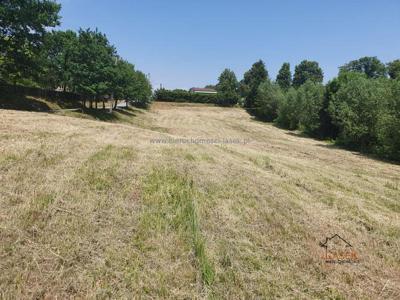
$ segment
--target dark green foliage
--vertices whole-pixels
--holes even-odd
[[[276,79],[276,83],[280,86],[282,90],[286,91],[291,87],[292,83],[292,75],[290,69],[290,64],[288,63],[284,63],[279,71],[279,72]]]
[[[323,74],[322,70],[319,66],[318,62],[312,61],[303,60],[300,64],[295,67],[295,71],[293,79],[293,85],[294,87],[298,87],[300,86],[309,80],[316,83],[322,83],[323,79]]]
[[[179,89],[171,90],[161,89],[157,89],[154,94],[154,99],[159,101],[174,102],[181,102],[204,103],[210,103],[215,104],[217,101],[217,94],[208,94],[194,93]]]
[[[299,122],[298,107],[299,107],[297,94],[297,90],[291,87],[285,94],[285,96],[279,104],[278,108],[276,121],[279,126],[286,128],[290,130],[294,130],[298,128]]]
[[[376,57],[363,57],[359,59],[351,61],[340,68],[340,72],[355,72],[364,73],[369,78],[374,78],[385,77],[386,75],[386,68],[384,64]]]
[[[390,97],[389,97],[386,109],[383,110],[379,116],[377,127],[377,135],[378,145],[376,148],[378,154],[382,156],[400,161],[400,80],[398,79],[391,83]]]
[[[113,69],[116,62],[116,52],[114,47],[110,45],[108,40],[105,35],[96,30],[94,31],[87,29],[85,30],[79,29],[78,48],[72,60],[72,70],[73,84],[75,91],[82,94],[96,99],[103,94],[110,93],[112,84],[113,74],[114,76]]]
[[[265,66],[264,61],[260,60],[253,64],[251,69],[244,74],[244,78],[240,84],[240,93],[245,99],[244,107],[248,109],[249,113],[252,113],[252,109],[254,108],[254,103],[257,93],[259,85],[267,79],[268,79],[268,73]]]
[[[19,0],[5,0],[0,2],[0,81],[34,87],[47,89],[51,91],[57,88],[61,88],[65,91],[77,93],[84,100],[97,101],[114,95],[116,99],[124,99],[145,107],[151,99],[151,86],[149,81],[143,73],[135,70],[133,66],[126,62],[118,62],[119,58],[114,47],[110,43],[105,35],[96,30],[79,30],[78,34],[72,31],[59,31],[47,32],[46,29],[60,24],[58,13],[61,6],[54,1],[48,0],[23,1]]]
[[[222,106],[233,106],[237,104],[239,100],[239,95],[235,92],[232,91],[228,92],[218,92],[216,102],[217,105]]]
[[[322,138],[336,138],[338,134],[339,128],[333,123],[332,118],[329,112],[329,106],[332,98],[339,89],[340,85],[339,80],[336,78],[327,83],[325,89],[323,103],[322,108],[320,112],[320,123],[319,136]]]
[[[37,59],[42,48],[43,38],[47,27],[53,27],[59,24],[59,17],[58,13],[61,6],[54,1],[44,0],[29,1],[13,0],[2,0],[0,3],[0,77],[15,84],[23,78],[32,78],[40,65]]]
[[[133,65],[128,62],[121,59],[118,59],[114,67],[111,90],[113,94],[115,99],[124,99],[135,105],[142,107],[147,107],[150,102],[152,93],[151,85],[148,79],[143,72],[136,71]]]
[[[315,83],[310,80],[303,84],[297,91],[297,99],[298,111],[297,111],[299,122],[299,129],[306,133],[314,136],[319,135],[320,121],[320,112],[322,108],[323,104],[324,92],[324,86],[319,83]]]
[[[72,60],[77,54],[76,52],[78,48],[78,36],[74,31],[69,30],[65,31],[54,31],[46,34],[45,37],[41,60],[42,69],[40,73],[37,77],[42,86],[53,89],[58,87],[62,87],[64,91],[71,91],[73,87],[72,78]]]
[[[238,82],[236,76],[234,72],[228,69],[225,69],[221,74],[218,79],[218,83],[216,86],[217,91],[222,93],[229,92],[237,92],[238,88]]]
[[[277,117],[277,113],[279,104],[284,100],[284,96],[281,90],[278,85],[271,83],[268,79],[259,86],[257,94],[255,99],[254,106],[254,112],[253,110],[254,115],[263,120],[271,122]]]
[[[133,104],[140,107],[148,107],[151,102],[152,98],[152,88],[151,83],[144,73],[140,71],[135,71],[134,79],[131,83],[130,87],[128,90],[128,94],[127,99]]]
[[[387,64],[388,73],[390,77],[390,78],[395,79],[400,78],[400,59],[397,59]]]
[[[285,95],[285,98],[279,102],[278,113],[276,120],[277,124],[290,130],[299,129],[308,134],[314,136],[320,136],[321,124],[321,112],[323,108],[324,96],[325,90],[323,84],[315,83],[309,80],[298,89],[291,88]]]
[[[225,69],[219,77],[218,82],[216,88],[218,92],[216,103],[222,106],[232,106],[238,103],[239,97],[238,90],[239,84],[236,77],[235,73],[229,69]]]

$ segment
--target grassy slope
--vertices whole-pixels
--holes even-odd
[[[336,149],[323,142],[305,138],[250,119],[243,110],[191,105],[156,103],[150,112],[134,111],[122,112],[124,124],[103,122],[52,114],[0,110],[0,291],[0,295],[27,298],[51,296],[66,297],[129,297],[139,295],[151,297],[246,298],[268,297],[305,298],[398,298],[400,294],[400,166],[378,161],[347,151]],[[318,242],[334,233],[341,234],[353,244],[362,259],[358,264],[327,264],[320,258],[323,252]],[[250,139],[247,145],[175,145],[151,144],[149,139],[162,137],[225,138]]]

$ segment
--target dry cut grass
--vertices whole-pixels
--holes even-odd
[[[324,142],[306,138],[253,120],[241,109],[220,108],[201,105],[155,103],[150,111],[130,110],[113,117],[91,116],[86,120],[80,113],[63,116],[53,114],[0,110],[0,298],[218,298],[233,299],[266,298],[331,299],[399,299],[400,292],[400,166],[376,160],[334,147]],[[334,233],[340,234],[352,244],[361,259],[358,263],[328,264],[321,258],[323,250],[318,243]],[[249,141],[241,144],[159,144],[150,142],[156,138],[231,139]]]

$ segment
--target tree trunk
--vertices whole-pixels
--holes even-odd
[[[103,110],[105,110],[105,100],[103,98],[102,102],[103,104]]]
[[[96,98],[95,103],[95,107],[97,111],[98,108],[98,102]]]
[[[114,103],[114,109],[116,109],[117,108],[118,100],[116,99]]]

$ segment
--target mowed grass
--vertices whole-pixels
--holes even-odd
[[[199,105],[155,103],[150,111],[130,110],[117,118],[75,115],[62,116],[54,114],[0,110],[0,298],[187,298],[238,299],[263,298],[332,299],[399,299],[400,292],[400,166],[372,159],[353,152],[337,149],[327,143],[306,138],[253,120],[242,110]],[[355,264],[326,264],[322,258],[324,252],[318,243],[337,232],[353,245],[361,260]],[[159,144],[150,142],[159,138],[219,138],[249,140],[248,144]]]

